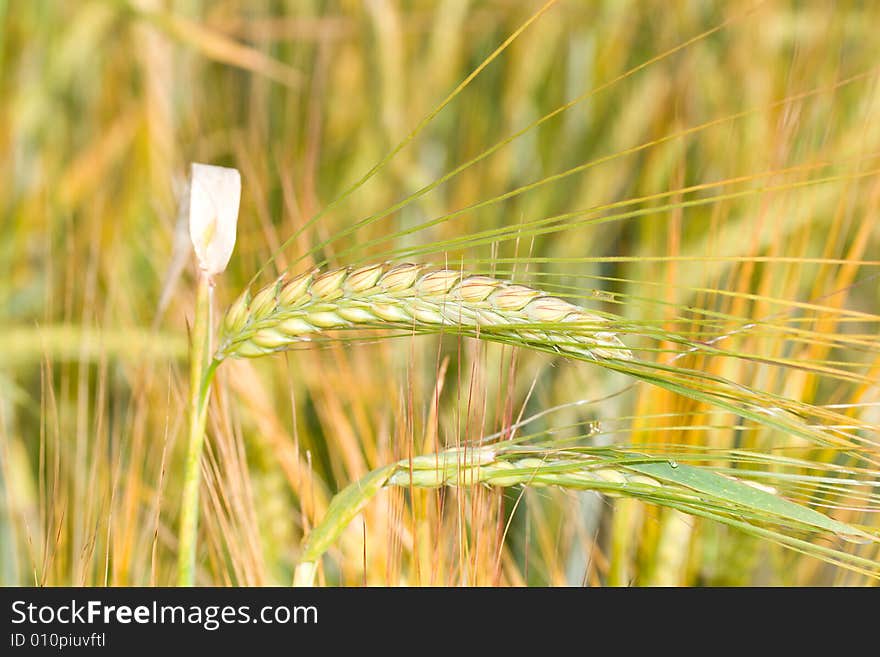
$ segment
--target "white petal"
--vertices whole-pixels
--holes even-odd
[[[234,248],[241,191],[241,180],[239,171],[235,169],[196,163],[192,163],[191,169],[189,221],[190,237],[200,266],[209,276],[222,272],[226,267]]]

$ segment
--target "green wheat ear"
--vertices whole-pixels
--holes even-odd
[[[385,263],[358,268],[345,268],[304,274],[289,280],[283,277],[252,295],[247,291],[230,307],[223,321],[215,359],[253,357],[284,350],[325,330],[352,328],[392,328],[427,333],[449,330],[488,340],[530,346],[602,360],[609,359],[632,360],[632,353],[616,334],[609,319],[533,288],[489,277],[422,265]]]

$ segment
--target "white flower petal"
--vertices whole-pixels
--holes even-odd
[[[211,276],[221,272],[225,269],[234,249],[241,191],[241,180],[239,171],[235,169],[197,163],[192,163],[191,170],[189,220],[190,237],[201,269]]]

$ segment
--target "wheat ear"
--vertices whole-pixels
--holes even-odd
[[[489,340],[523,345],[596,359],[632,359],[633,355],[612,330],[608,319],[535,289],[489,277],[413,264],[393,265],[386,263],[357,268],[343,268],[321,273],[315,271],[289,279],[283,277],[252,295],[246,291],[231,307],[224,318],[215,359],[254,357],[282,350],[325,330],[348,328],[395,328],[418,332],[439,332],[447,329]]]
[[[693,492],[680,487],[669,487],[657,479],[631,471],[614,463],[603,464],[597,459],[581,458],[577,461],[558,458],[519,457],[492,446],[473,449],[452,449],[434,455],[419,456],[376,469],[360,480],[351,484],[335,496],[328,508],[324,519],[311,532],[303,548],[294,576],[294,586],[314,586],[319,561],[351,521],[381,489],[391,486],[429,488],[445,486],[468,487],[480,484],[505,488],[520,485],[535,487],[553,486],[581,490],[597,490],[611,496],[622,494],[651,496],[652,492],[664,488],[673,490],[682,499],[692,498]]]

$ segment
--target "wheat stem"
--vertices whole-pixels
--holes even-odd
[[[178,549],[178,586],[190,586],[194,584],[199,503],[200,463],[204,440],[211,381],[219,361],[210,359],[210,340],[212,293],[213,288],[209,276],[202,274],[199,280],[194,324],[193,329],[190,368],[189,431],[187,454],[185,465]]]
[[[630,360],[633,355],[613,331],[609,319],[538,290],[489,277],[413,264],[390,265],[386,263],[358,268],[344,268],[321,273],[316,271],[290,279],[283,277],[252,295],[246,291],[230,308],[223,322],[216,359],[254,357],[286,349],[322,331],[349,328],[396,328],[419,332],[438,332],[450,330],[487,340],[510,343],[600,360]]]

